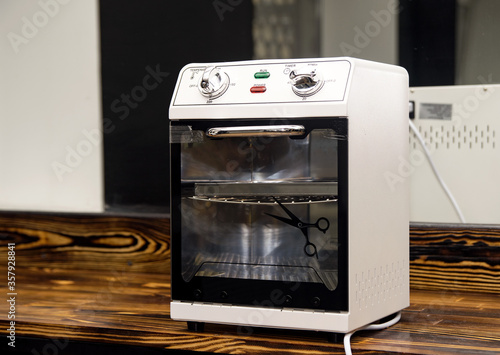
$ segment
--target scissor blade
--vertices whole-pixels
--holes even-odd
[[[297,224],[293,221],[292,220],[281,216],[275,215],[269,213],[265,213],[265,214],[283,222],[292,226],[297,227]]]
[[[287,218],[280,216],[275,215],[268,213],[265,212],[265,214],[283,222],[301,230],[302,233],[305,237],[307,241],[308,239],[308,235],[307,228],[302,228],[297,225],[297,223]]]
[[[300,219],[299,219],[289,210],[277,199],[274,196],[273,198],[286,213],[292,220],[296,222],[296,223],[301,222]]]

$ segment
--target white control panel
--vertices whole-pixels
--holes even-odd
[[[351,67],[350,61],[344,60],[331,60],[329,61],[314,61],[268,62],[262,61],[252,64],[235,64],[227,63],[216,66],[191,65],[184,68],[174,95],[173,106],[250,104],[261,103],[326,102],[337,101],[344,101]]]

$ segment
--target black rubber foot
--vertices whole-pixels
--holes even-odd
[[[334,343],[339,343],[343,342],[344,335],[345,334],[341,333],[328,332],[327,334],[327,338],[329,342]]]
[[[196,332],[203,332],[204,330],[205,323],[203,322],[187,322],[188,330]]]

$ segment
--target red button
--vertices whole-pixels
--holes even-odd
[[[253,93],[264,93],[266,90],[266,86],[254,86],[250,88],[250,91]]]

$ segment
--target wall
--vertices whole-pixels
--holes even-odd
[[[365,1],[361,0],[341,1],[334,1],[322,0],[321,9],[321,57],[349,56],[393,64],[397,64],[397,48],[398,2],[394,0],[385,0]]]
[[[500,34],[500,23],[497,18],[500,14],[500,2],[495,0],[460,0],[458,10],[457,61],[456,84],[462,85],[477,84],[484,84],[484,78],[489,83],[500,83],[500,53],[498,45],[498,38]]]
[[[150,0],[146,2],[139,0],[107,0],[100,3],[102,76],[103,98],[105,181],[105,197],[107,210],[164,213],[169,211],[169,130],[168,109],[177,78],[182,67],[191,62],[204,63],[251,59],[253,54],[252,30],[253,8],[251,1],[224,1],[188,0],[180,1]]]
[[[64,211],[97,212],[103,210],[103,192],[101,126],[101,110],[98,0],[42,0],[38,1],[1,0],[0,8],[0,209],[14,210]]]

